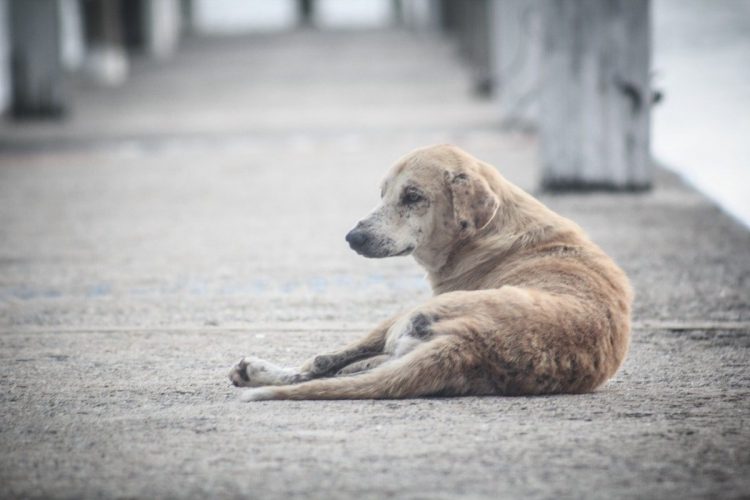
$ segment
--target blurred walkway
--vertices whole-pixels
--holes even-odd
[[[291,35],[192,41],[167,65],[139,64],[129,84],[117,91],[77,87],[75,113],[66,124],[0,126],[0,402],[0,496],[83,497],[149,497],[380,498],[387,496],[418,498],[667,497],[739,496],[749,490],[750,330],[750,235],[700,196],[663,171],[653,193],[543,196],[543,202],[578,221],[630,273],[638,293],[632,354],[617,378],[593,395],[534,398],[476,398],[373,402],[274,402],[243,406],[225,379],[229,365],[247,353],[291,364],[359,335],[377,321],[430,295],[428,288],[412,259],[365,260],[350,251],[342,239],[347,229],[378,201],[378,180],[397,157],[417,146],[452,141],[498,167],[507,177],[530,190],[536,185],[535,140],[501,133],[494,105],[471,98],[465,72],[442,42],[395,32],[339,33],[298,32]]]

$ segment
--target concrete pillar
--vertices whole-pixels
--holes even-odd
[[[82,66],[85,56],[85,43],[83,29],[83,20],[79,0],[60,0],[60,34],[61,38],[60,43],[62,62],[64,69],[70,71],[77,70]]]
[[[393,26],[404,26],[404,11],[403,0],[391,0],[393,16]]]
[[[472,37],[473,15],[474,12],[472,0],[455,0],[455,7],[452,9],[455,16],[455,31],[456,41],[458,45],[459,54],[465,59],[469,61],[473,58],[474,47],[472,43],[473,39]]]
[[[589,188],[638,189],[649,187],[653,176],[649,147],[650,115],[652,96],[649,81],[651,38],[649,0],[546,0],[543,5],[545,31],[541,81],[540,134],[543,185],[552,189],[585,189]]]
[[[122,7],[119,0],[91,0],[84,3],[84,12],[86,39],[88,46],[85,67],[87,75],[100,84],[114,86],[122,84],[127,78],[129,70],[129,64],[124,46],[124,41],[122,17]]]
[[[66,99],[60,49],[60,4],[58,0],[10,0],[11,49],[12,109],[16,117],[59,117],[66,109]]]
[[[191,34],[195,31],[194,20],[194,9],[193,0],[180,0],[181,30],[183,35]]]
[[[164,58],[173,54],[177,50],[181,29],[181,15],[180,4],[178,0],[148,0],[143,3],[143,17],[141,21],[144,27],[144,47],[146,52],[154,58]]]
[[[495,83],[495,94],[498,99],[503,126],[515,129],[533,130],[537,128],[539,116],[540,68],[543,42],[542,15],[541,11],[544,0],[493,0],[491,17],[493,78]]]
[[[10,62],[10,35],[9,30],[10,28],[8,16],[8,5],[7,0],[0,0],[0,114],[4,113],[9,109],[11,101],[11,85]]]
[[[459,54],[469,67],[472,77],[474,89],[479,95],[486,96],[491,95],[494,84],[493,80],[490,13],[492,0],[446,0],[437,4],[441,13],[439,24],[447,34],[452,35],[457,45]]]
[[[403,25],[416,32],[431,32],[440,28],[441,22],[441,11],[440,4],[434,0],[401,0],[393,3],[397,13],[396,17]]]
[[[310,27],[314,25],[313,18],[314,20],[314,0],[297,0],[298,8],[299,15],[298,16],[300,26]]]
[[[456,35],[459,25],[463,1],[459,0],[434,0],[438,3],[438,7],[440,10],[440,26],[444,32],[450,35]]]

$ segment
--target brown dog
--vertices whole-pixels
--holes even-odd
[[[234,385],[256,387],[243,392],[242,400],[295,399],[400,398],[427,396],[504,395],[579,393],[593,390],[615,373],[628,351],[632,294],[626,275],[575,223],[558,215],[501,176],[494,168],[450,144],[419,149],[402,158],[390,171],[382,185],[382,204],[346,235],[351,248],[369,258],[412,254],[428,272],[435,297],[412,310],[382,323],[366,337],[341,350],[312,358],[298,369],[282,368],[257,358],[247,358],[231,369],[230,378]]]

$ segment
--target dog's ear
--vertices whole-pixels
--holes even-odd
[[[476,174],[462,173],[453,174],[447,173],[446,178],[451,196],[455,221],[462,236],[468,236],[488,225],[497,212],[500,202],[498,197],[490,188],[486,180]]]

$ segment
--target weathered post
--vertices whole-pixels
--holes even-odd
[[[9,26],[8,17],[8,7],[7,0],[0,0],[0,114],[4,114],[10,105],[11,93],[10,58]]]
[[[60,0],[60,25],[61,35],[60,48],[63,67],[65,71],[74,71],[80,69],[83,63],[85,55],[85,43],[83,29],[83,24],[81,6],[79,0]]]
[[[298,11],[299,25],[305,27],[309,27],[313,25],[314,11],[314,0],[297,0],[298,7]]]
[[[542,26],[541,11],[543,0],[493,0],[491,16],[493,78],[495,82],[495,94],[499,103],[503,126],[515,129],[536,130],[539,118],[540,64],[542,48]]]
[[[165,58],[171,56],[176,50],[179,40],[181,29],[181,16],[180,5],[177,0],[150,0],[145,2],[142,22],[144,26],[144,44],[147,53],[156,58]]]
[[[495,83],[493,79],[492,58],[492,49],[490,25],[491,0],[471,0],[471,23],[470,27],[472,51],[471,52],[472,56],[471,61],[474,68],[474,72],[475,92],[479,95],[487,97],[493,93]]]
[[[444,25],[455,32],[460,54],[467,60],[472,74],[475,93],[486,97],[492,93],[494,83],[493,78],[490,22],[491,0],[455,0],[455,5],[449,8],[451,0],[447,0],[449,6],[443,5],[443,11],[448,15],[454,17],[456,21],[446,20]]]
[[[458,28],[459,19],[462,3],[460,0],[439,0],[438,6],[440,13],[440,26],[446,33],[451,35],[455,33]]]
[[[441,26],[441,5],[433,0],[400,0],[394,3],[394,10],[397,22],[405,25],[415,32],[430,32],[435,30]]]
[[[16,117],[30,117],[53,118],[62,115],[66,107],[60,45],[60,3],[56,0],[10,0],[11,50],[12,110]]]
[[[640,189],[650,187],[652,174],[649,146],[651,95],[649,80],[651,35],[650,30],[649,0],[549,0],[543,2],[544,42],[541,81],[540,132],[543,186],[552,189]]]
[[[127,56],[124,46],[124,38],[122,17],[123,9],[119,0],[92,0],[83,3],[86,39],[88,47],[87,62],[87,71],[92,78],[104,85],[118,85],[123,83],[127,78],[129,67]]]
[[[393,15],[392,22],[394,26],[402,26],[404,23],[404,9],[403,0],[391,0],[391,7]]]

